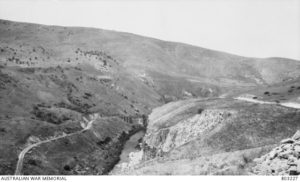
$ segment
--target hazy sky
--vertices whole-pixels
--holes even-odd
[[[0,0],[0,18],[11,20],[55,25],[97,27],[107,29],[129,32],[171,41],[182,42],[208,48],[245,56],[258,57],[286,57],[300,60],[300,0],[181,0],[113,0],[76,0]]]

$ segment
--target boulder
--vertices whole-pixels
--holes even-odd
[[[300,145],[300,141],[299,140],[295,142],[294,145]]]
[[[290,167],[289,171],[289,175],[297,175],[298,174],[297,171],[297,166],[294,165]]]
[[[292,155],[297,159],[299,158],[300,154],[300,153],[299,153],[295,151],[294,150]]]
[[[300,145],[297,145],[294,147],[294,151],[298,153],[300,153]]]
[[[272,150],[269,154],[269,159],[272,160],[276,157],[277,157],[278,153],[274,150]]]
[[[293,144],[295,142],[294,139],[290,138],[288,138],[283,140],[282,139],[281,144]]]
[[[300,130],[296,130],[298,131],[293,135],[292,139],[297,140],[299,140],[300,138]]]
[[[292,144],[288,143],[284,144],[280,147],[284,150],[287,150],[292,148]]]
[[[291,154],[293,154],[293,152],[290,148],[289,150],[282,152],[278,154],[279,157],[284,159],[288,159]]]
[[[297,158],[292,155],[290,155],[288,159],[288,164],[294,164],[297,160]]]

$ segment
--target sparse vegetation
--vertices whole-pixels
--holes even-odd
[[[107,31],[101,33],[94,29],[67,28],[1,21],[1,37],[5,39],[0,48],[1,53],[0,80],[0,136],[0,173],[13,175],[20,150],[33,138],[40,140],[80,131],[86,126],[82,118],[98,112],[101,116],[93,125],[93,129],[44,144],[31,150],[24,158],[24,174],[38,174],[42,172],[60,174],[107,174],[117,162],[124,143],[132,133],[154,126],[147,118],[152,109],[167,103],[185,99],[183,91],[187,91],[194,99],[199,98],[191,110],[182,115],[169,119],[161,135],[155,141],[164,141],[173,123],[179,123],[198,114],[195,118],[207,118],[201,122],[195,122],[193,126],[182,132],[177,128],[172,131],[178,135],[187,132],[193,139],[188,143],[184,143],[167,154],[156,149],[162,143],[157,143],[150,148],[143,140],[143,148],[146,154],[145,159],[158,157],[161,163],[168,154],[174,162],[181,157],[198,160],[204,150],[210,154],[227,151],[228,153],[251,148],[276,142],[299,125],[299,114],[286,108],[268,105],[237,103],[229,98],[223,99],[215,99],[220,95],[253,89],[253,79],[264,80],[267,91],[262,95],[263,91],[259,90],[259,98],[277,102],[283,97],[288,100],[299,93],[300,87],[296,81],[299,63],[288,60],[281,61],[265,59],[271,66],[260,65],[261,62],[241,64],[241,57],[186,45],[140,37],[133,35]],[[290,80],[285,83],[284,93],[273,88],[273,84],[279,84],[283,79]],[[227,163],[221,167],[212,162],[208,168],[214,170],[233,166]],[[287,61],[290,63],[275,69],[273,63],[282,63]],[[254,77],[250,79],[245,77],[245,70]],[[226,110],[226,112],[216,112],[211,115],[212,110]],[[208,129],[194,133],[200,127]],[[259,68],[263,66],[265,70],[264,75]],[[213,127],[208,128],[211,123],[217,124]],[[182,102],[194,102],[194,100],[185,100]],[[246,169],[242,163],[241,169]],[[292,90],[288,96],[288,89]],[[222,171],[226,175],[229,171]],[[33,31],[39,31],[36,35]],[[292,79],[290,75],[296,75]]]

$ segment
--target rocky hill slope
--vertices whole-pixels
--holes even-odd
[[[124,141],[120,141],[120,136],[127,138],[133,133],[144,127],[146,123],[135,125],[138,121],[142,120],[146,121],[147,115],[151,113],[152,109],[172,101],[196,98],[204,99],[226,95],[230,96],[250,90],[273,85],[296,82],[300,75],[300,62],[282,58],[248,58],[180,43],[168,42],[126,33],[89,28],[49,26],[0,20],[0,156],[0,174],[14,174],[20,152],[30,144],[64,134],[71,134],[81,131],[83,127],[83,118],[95,113],[99,114],[102,122],[96,122],[93,132],[87,131],[78,135],[46,143],[29,151],[24,160],[24,174],[105,174],[118,160],[118,155],[122,149]],[[206,132],[214,128],[224,121],[231,120],[236,111],[228,109],[224,111],[204,110],[205,116],[185,114],[179,116],[178,113],[185,112],[180,110],[172,111],[172,103],[169,111],[168,106],[156,110],[176,119],[166,122],[161,118],[154,123],[149,122],[149,132],[163,132],[158,134],[166,138],[156,151],[169,152],[190,140],[198,138],[202,132]],[[171,133],[179,132],[181,127],[185,128],[183,133],[189,131],[193,124],[200,128],[189,135],[182,134],[182,139],[174,137],[175,143],[171,142],[173,136],[168,136],[163,128],[172,126]],[[178,106],[185,105],[186,109],[192,109],[196,110],[194,101],[179,101]],[[157,138],[147,133],[146,138],[149,146],[157,144]],[[217,142],[218,150],[226,150],[231,144]],[[94,164],[96,155],[105,152],[105,159],[100,158],[96,161],[99,165]],[[199,120],[204,122],[206,115],[212,123],[200,124]],[[286,134],[277,135],[278,140]],[[150,115],[151,121],[157,116]],[[208,146],[204,151],[212,151]],[[253,144],[249,142],[251,147],[259,146]],[[244,148],[236,144],[236,148]],[[187,147],[181,150],[191,150]],[[85,145],[85,149],[78,147]]]
[[[142,151],[143,155],[139,162],[119,169],[115,174],[153,174],[166,175],[171,174],[175,175],[182,174],[224,174],[228,175],[241,174],[253,174],[249,168],[254,165],[253,159],[258,158],[269,151],[283,139],[289,136],[300,128],[300,110],[277,105],[261,104],[247,102],[229,99],[209,99],[201,100],[197,99],[173,102],[153,110],[149,117],[149,121],[146,134],[144,138]]]
[[[255,174],[272,175],[299,175],[300,173],[300,159],[299,161],[300,153],[300,130],[298,130],[294,135],[293,137],[285,139],[280,142],[280,145],[273,149],[268,153],[264,155],[259,158],[254,159],[255,165],[251,168],[251,172]]]

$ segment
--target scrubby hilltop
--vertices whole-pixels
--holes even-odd
[[[19,153],[27,146],[38,141],[47,139],[65,134],[70,134],[81,130],[83,117],[98,112],[101,117],[96,125],[103,126],[89,136],[85,133],[79,133],[78,137],[69,137],[67,142],[59,140],[34,148],[31,152],[36,155],[25,155],[24,173],[36,174],[105,174],[116,163],[124,141],[119,141],[121,136],[127,137],[146,125],[136,125],[134,121],[145,120],[151,110],[168,102],[185,99],[198,98],[202,99],[227,95],[231,96],[249,90],[276,84],[281,84],[299,79],[300,62],[282,58],[267,58],[263,59],[243,57],[180,43],[168,42],[126,33],[90,28],[49,26],[0,20],[0,150],[0,174],[13,174],[16,167]],[[87,141],[91,143],[85,150],[81,150],[78,145]],[[105,158],[99,158],[97,151],[105,152]],[[58,153],[46,152],[49,147]],[[91,150],[96,154],[89,158]],[[89,163],[96,159],[96,163]],[[103,130],[109,132],[98,132]]]
[[[114,75],[114,77],[121,76],[122,72],[128,73],[132,79],[137,79],[152,90],[158,91],[159,94],[180,97],[184,95],[185,91],[198,96],[218,95],[229,90],[248,88],[266,84],[270,85],[275,83],[279,83],[299,77],[299,73],[300,63],[293,60],[281,58],[267,58],[263,59],[243,57],[184,44],[164,41],[125,33],[89,28],[49,26],[12,22],[2,20],[0,29],[1,35],[1,62],[9,66],[14,65],[25,67],[50,67],[59,65],[64,66],[80,66],[89,65],[101,72]]]

